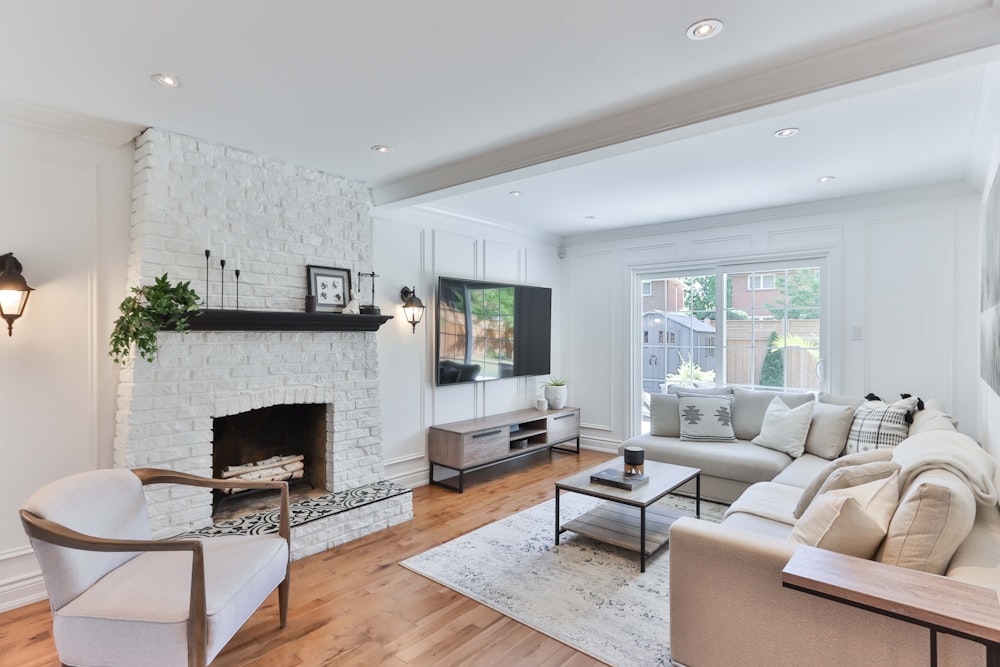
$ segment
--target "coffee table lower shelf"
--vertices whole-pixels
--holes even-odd
[[[638,552],[639,548],[641,528],[641,508],[614,502],[606,502],[592,510],[562,525],[559,532],[571,531],[584,536]],[[645,556],[651,556],[668,543],[670,526],[679,518],[686,515],[684,512],[653,505],[646,509],[646,525]]]

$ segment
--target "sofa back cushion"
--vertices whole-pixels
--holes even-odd
[[[650,399],[650,433],[655,436],[680,437],[680,424],[678,395],[673,394],[651,394]]]
[[[889,525],[885,541],[876,555],[877,561],[902,567],[944,575],[956,550],[969,533],[976,516],[975,496],[965,480],[944,469],[931,469],[920,473],[902,490],[899,505]]]
[[[818,402],[814,404],[811,423],[805,443],[805,452],[830,460],[834,459],[841,455],[844,451],[854,416],[854,409],[850,406]]]
[[[795,408],[813,400],[813,395],[809,393],[778,392],[762,390],[752,390],[737,388],[733,388],[734,401],[733,406],[733,427],[735,436],[742,440],[751,440],[760,434],[765,415],[772,400],[775,396],[779,396],[788,408]]]
[[[722,387],[715,386],[709,387],[692,387],[676,384],[669,384],[666,390],[668,394],[692,394],[715,395],[733,395],[733,388],[724,386]]]
[[[818,393],[817,400],[820,403],[835,405],[848,406],[853,410],[864,403],[866,399],[844,395],[837,395],[822,391]]]

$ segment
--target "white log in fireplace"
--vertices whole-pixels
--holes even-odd
[[[213,309],[236,307],[233,268],[240,268],[240,309],[263,311],[303,311],[306,264],[346,268],[353,273],[372,270],[370,195],[365,185],[153,128],[137,138],[129,284],[147,283],[166,272],[172,280],[188,280]],[[213,419],[267,407],[290,404],[324,404],[326,411],[325,483],[329,491],[344,491],[383,480],[377,334],[370,331],[200,331],[184,334],[161,332],[156,362],[134,361],[120,372],[115,458],[116,467],[160,467],[207,476],[212,476]],[[210,525],[213,508],[210,490],[154,487],[149,493],[155,535],[162,536]],[[408,493],[403,501],[381,505],[371,523],[374,530],[412,518],[412,502]],[[225,304],[218,260],[226,254]],[[205,246],[212,250],[206,287]],[[365,533],[356,525],[349,531],[352,538]]]

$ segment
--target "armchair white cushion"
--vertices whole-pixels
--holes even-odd
[[[274,589],[278,587],[281,627],[286,624],[289,562],[287,488],[282,481],[251,484],[282,489],[282,526],[278,535],[230,536],[196,540],[152,541],[142,484],[171,482],[218,487],[237,483],[163,471],[114,469],[82,473],[48,484],[29,498],[20,514],[42,570],[52,608],[54,637],[61,662],[69,666],[204,665],[211,661]]]

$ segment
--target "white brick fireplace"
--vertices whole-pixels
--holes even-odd
[[[239,302],[241,310],[303,311],[306,264],[345,268],[353,273],[371,270],[371,221],[368,215],[370,197],[365,185],[152,128],[137,139],[129,284],[145,284],[166,272],[172,280],[184,280],[206,297],[205,247],[212,244],[206,307],[216,309],[221,307],[220,260],[225,247],[227,266],[225,281],[226,309],[235,308],[234,268],[241,269]],[[326,478],[329,491],[343,491],[383,480],[377,345],[375,332],[328,332],[210,331],[160,334],[158,359],[150,364],[138,358],[121,370],[115,445],[116,467],[161,467],[207,476],[212,474],[213,419],[274,405],[316,403],[326,405]],[[155,533],[161,536],[211,524],[212,497],[209,491],[177,487],[152,489],[150,501]]]

